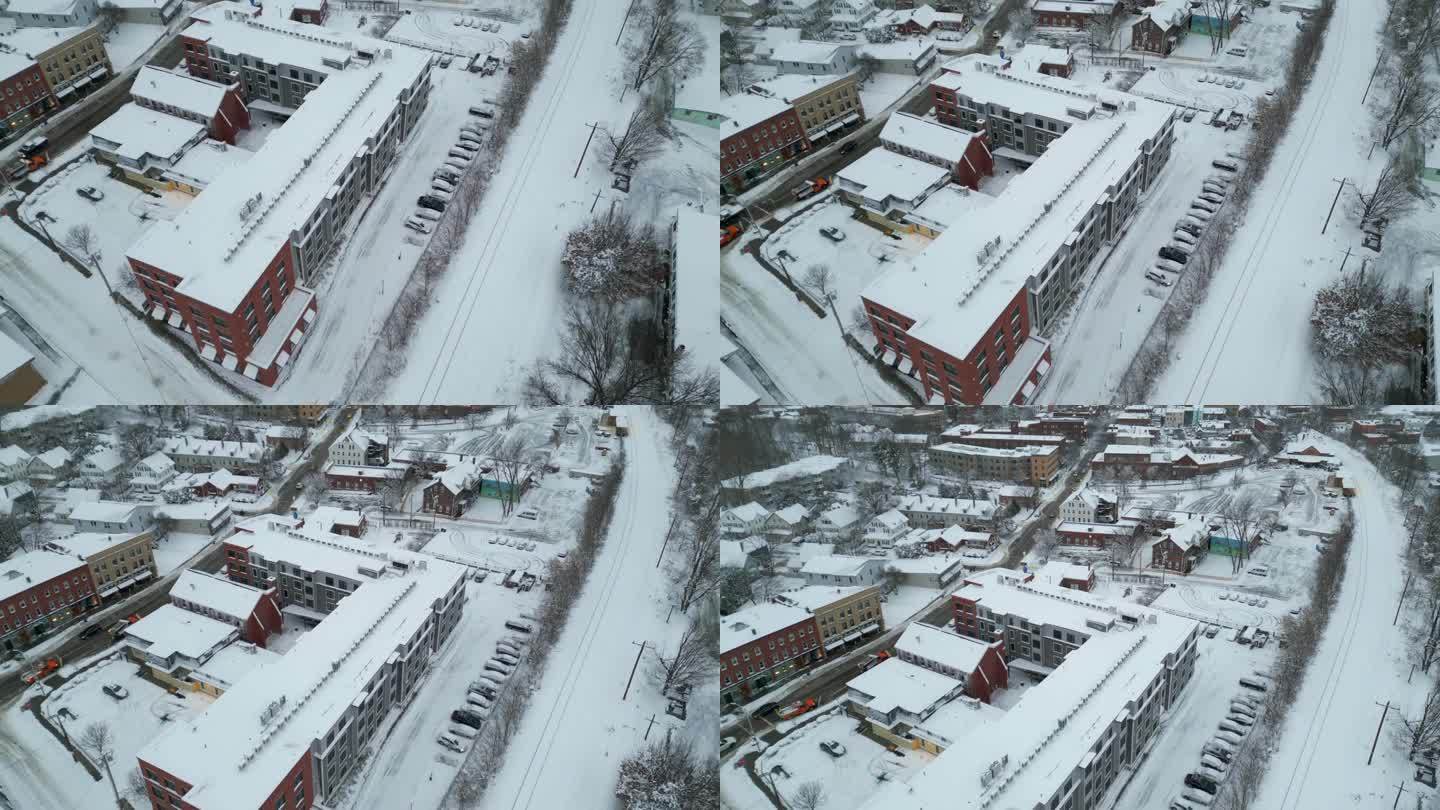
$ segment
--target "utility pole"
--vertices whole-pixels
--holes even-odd
[[[1349,180],[1346,178],[1340,178],[1336,179],[1332,178],[1332,180],[1340,184],[1331,206],[1321,233],[1324,234],[1327,228],[1336,204],[1345,184]]]
[[[1396,810],[1398,807],[1398,803],[1401,796],[1405,791],[1404,783],[1402,780],[1397,786],[1397,792],[1395,800],[1392,806],[1392,810]]]
[[[656,719],[656,715],[652,713],[652,717],[650,719],[645,732],[641,739],[648,740],[648,735],[650,732]]]
[[[1342,263],[1339,269],[1339,273],[1343,273],[1344,266],[1348,263],[1348,258],[1351,253],[1351,247],[1347,246],[1346,253],[1342,259]],[[1362,266],[1362,274],[1363,272],[1363,264]]]
[[[583,164],[583,160],[586,153],[595,133],[596,128],[598,128],[598,122],[596,122],[591,124],[591,132],[587,139],[585,146],[582,150],[582,154],[572,177],[578,177],[578,172]]]
[[[1398,623],[1398,616],[1402,607],[1412,579],[1413,574],[1408,574],[1397,606],[1394,619],[1392,621],[1392,626]]]
[[[635,3],[635,0],[631,0],[625,16],[622,20],[622,25],[615,41],[616,46],[619,43],[634,7]]]
[[[596,205],[602,193],[603,189],[598,189],[595,193],[595,197],[589,210],[592,215]]]
[[[1367,760],[1367,766],[1373,762],[1373,757],[1376,746],[1378,743],[1378,739],[1383,728],[1383,723],[1386,718],[1391,703],[1388,700],[1384,705],[1384,710],[1376,731],[1369,757]]]
[[[633,682],[633,678],[648,641],[642,641],[634,663],[623,695],[622,696],[622,701],[628,699],[628,693]]]

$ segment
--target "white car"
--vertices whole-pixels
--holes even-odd
[[[538,510],[531,508],[527,508],[517,513],[517,517],[522,519],[533,520],[538,519]]]
[[[1197,197],[1192,202],[1190,206],[1191,210],[1201,210],[1213,214],[1218,211],[1218,206],[1214,204]]]
[[[1176,241],[1192,247],[1197,244],[1197,238],[1192,234],[1183,230],[1178,229],[1173,232],[1173,237]]]
[[[455,723],[450,725],[448,729],[448,733],[458,738],[472,740],[478,736],[477,730],[462,724]]]
[[[491,536],[489,540],[490,545],[491,544],[497,544],[499,541],[498,537],[495,536]]]
[[[414,213],[416,217],[433,222],[438,221],[441,217],[441,213],[425,208],[417,208]]]
[[[1175,242],[1169,243],[1168,247],[1181,252],[1188,256],[1192,254],[1195,248],[1193,240],[1188,242],[1177,239]]]
[[[1214,215],[1213,213],[1193,206],[1188,211],[1187,216],[1192,217],[1203,222],[1208,222]]]
[[[431,185],[432,189],[453,194],[455,190],[455,185],[441,178],[433,178]]]
[[[412,230],[422,234],[429,234],[433,232],[433,227],[432,223],[426,221],[412,216],[405,221],[404,225]]]
[[[1160,258],[1155,262],[1155,269],[1161,270],[1167,272],[1178,274],[1183,273],[1183,266],[1177,262],[1167,259]]]
[[[1210,191],[1202,191],[1198,198],[1217,206],[1223,203],[1224,198],[1222,194]]]

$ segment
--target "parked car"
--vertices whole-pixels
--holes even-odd
[[[1205,182],[1214,182],[1228,187],[1233,184],[1234,177],[1230,175],[1219,173],[1212,173],[1205,178]]]
[[[1208,211],[1202,209],[1191,207],[1186,215],[1202,222],[1208,223],[1211,218],[1213,218],[1214,214]]]
[[[1206,638],[1214,638],[1218,633],[1221,627],[1212,624],[1205,632]]]
[[[439,198],[432,195],[421,195],[417,200],[417,205],[439,212],[443,212],[447,203]]]
[[[1156,260],[1155,269],[1177,274],[1183,273],[1183,265],[1170,259],[1162,258]]]
[[[82,640],[90,638],[102,632],[103,628],[97,624],[91,624],[79,632],[78,638]]]
[[[460,724],[451,724],[448,728],[446,732],[459,739],[468,740],[473,740],[478,736],[478,732],[471,727]]]
[[[498,696],[499,684],[482,678],[472,682],[469,686],[470,690],[493,699]]]
[[[1239,679],[1239,684],[1244,687],[1259,692],[1264,692],[1268,691],[1268,685],[1260,680],[1252,677],[1243,677]]]
[[[1218,192],[1214,192],[1206,190],[1199,195],[1198,199],[1208,202],[1217,207],[1223,203],[1224,199],[1223,195]]]
[[[846,749],[842,744],[837,741],[831,740],[827,740],[819,743],[819,747],[826,753],[835,758],[841,757],[845,755]]]
[[[467,693],[467,699],[479,702],[483,707],[488,708],[492,705],[493,697],[475,690],[469,690]]]
[[[518,518],[529,520],[537,520],[539,515],[538,509],[533,508],[521,509],[517,514]]]
[[[483,723],[483,718],[475,712],[464,709],[458,709],[453,711],[450,717],[453,722],[464,724],[479,729]]]
[[[97,202],[103,199],[104,196],[102,192],[95,188],[90,186],[76,188],[77,194],[93,202]]]
[[[433,225],[426,221],[412,216],[404,222],[404,226],[420,234],[430,234],[433,230]]]
[[[436,737],[436,742],[442,746],[456,753],[464,753],[466,749],[458,739],[447,733],[442,733]]]
[[[1196,788],[1210,794],[1215,794],[1218,790],[1219,785],[1215,780],[1205,775],[1192,772],[1186,775],[1183,782],[1189,787]]]
[[[506,652],[497,650],[494,658],[512,667],[517,666],[519,662],[517,657]]]
[[[1228,772],[1229,765],[1228,761],[1223,760],[1214,754],[1206,753],[1201,756],[1202,767],[1208,767],[1218,771],[1222,774]]]
[[[127,689],[119,684],[113,683],[108,683],[101,688],[104,693],[117,700],[123,700],[129,697],[129,693]]]
[[[1191,247],[1197,246],[1198,241],[1197,237],[1187,231],[1177,229],[1173,232],[1172,237],[1175,241]]]
[[[1240,725],[1227,720],[1222,720],[1218,727],[1222,732],[1226,732],[1234,735],[1237,737],[1242,737],[1249,733],[1249,727]]]
[[[471,115],[483,118],[494,118],[494,108],[490,106],[480,105],[468,108]]]
[[[412,215],[421,219],[432,222],[438,222],[441,216],[438,212],[427,208],[417,208]]]
[[[1196,116],[1198,111],[1194,108],[1189,108],[1182,115],[1182,121],[1189,122],[1193,121]]]
[[[1191,201],[1191,209],[1198,209],[1213,214],[1218,212],[1218,205],[1197,197]]]
[[[1232,710],[1226,717],[1228,721],[1247,728],[1252,727],[1255,721],[1254,716],[1248,716]]]
[[[1234,172],[1238,171],[1238,164],[1233,160],[1226,158],[1212,160],[1212,167],[1230,172]]]
[[[432,188],[449,193],[454,193],[456,186],[452,183],[445,179],[436,177],[437,178],[432,178]]]
[[[834,242],[841,242],[845,240],[846,234],[838,228],[831,226],[819,228],[821,235]]]
[[[1202,234],[1204,223],[1197,221],[1193,221],[1186,219],[1182,219],[1176,223],[1176,228],[1187,232],[1197,237]]]
[[[858,143],[855,141],[850,141],[843,144],[838,151],[838,155],[847,155],[858,147]]]
[[[1206,742],[1202,748],[1202,753],[1210,756],[1218,760],[1228,766],[1231,762],[1233,757],[1233,752],[1211,740]]]
[[[1178,252],[1184,255],[1188,258],[1194,251],[1194,244],[1193,239],[1189,241],[1177,240],[1169,244],[1165,247]]]
[[[1192,788],[1184,790],[1181,794],[1181,798],[1186,802],[1197,807],[1209,807],[1213,802],[1213,798],[1208,794]]]
[[[1153,270],[1147,270],[1145,273],[1145,277],[1151,281],[1165,287],[1172,286],[1172,283],[1164,276]]]
[[[503,679],[508,677],[513,670],[512,668],[500,663],[493,661],[487,661],[484,666],[483,669],[494,674],[495,676]]]

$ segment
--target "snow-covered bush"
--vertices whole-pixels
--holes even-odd
[[[1318,291],[1312,310],[1313,340],[1316,352],[1324,358],[1373,365],[1405,361],[1412,348],[1411,327],[1417,315],[1412,299],[1403,288],[1386,286],[1380,277],[1355,273],[1343,277]]]
[[[672,739],[667,735],[637,751],[621,763],[616,792],[626,810],[711,810],[719,807],[718,771],[715,765],[696,756],[688,742]]]
[[[610,210],[568,235],[562,259],[572,291],[585,297],[600,296],[614,301],[645,294],[656,285],[660,249],[652,229],[632,222],[626,214]]]

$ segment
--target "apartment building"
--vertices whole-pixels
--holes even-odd
[[[1081,30],[1099,15],[1115,15],[1121,13],[1121,4],[1112,0],[1032,0],[1031,7],[1037,26],[1067,28]]]
[[[98,602],[89,568],[83,560],[72,555],[38,550],[17,555],[0,564],[0,645],[6,652],[27,647],[35,640],[48,634],[51,627],[83,613]]]
[[[775,603],[761,603],[721,617],[720,644],[720,671],[722,704],[742,703],[790,677],[803,668],[826,657],[819,628],[814,616],[801,608]]]
[[[1159,448],[1146,445],[1123,445],[1109,445],[1093,457],[1090,463],[1091,470],[1101,476],[1161,479],[1187,479],[1241,466],[1245,459],[1242,455],[1197,453],[1187,448]]]
[[[186,435],[169,437],[163,444],[161,451],[175,463],[176,468],[185,471],[203,471],[215,469],[226,469],[235,472],[257,472],[264,459],[264,446],[258,442],[212,440]]]
[[[300,548],[290,558],[301,564],[320,562],[322,568],[345,569],[360,595],[313,614],[317,624],[284,655],[265,667],[265,677],[246,677],[233,684],[199,716],[181,721],[140,750],[137,761],[154,809],[208,810],[241,806],[301,810],[316,804],[332,804],[360,764],[386,718],[411,700],[452,635],[465,607],[465,568],[433,558],[393,550],[369,551],[350,540],[294,532],[282,521],[263,520],[245,525],[256,548],[270,535],[279,547]],[[318,547],[325,549],[325,561],[309,559]],[[196,748],[205,748],[207,756],[195,756]]]
[[[137,532],[103,533],[83,532],[46,542],[44,546],[47,550],[81,559],[87,567],[98,598],[105,599],[126,588],[145,582],[159,574],[153,554],[154,536],[152,531]]]
[[[872,733],[897,745],[908,744],[907,730],[923,723],[943,706],[961,696],[965,689],[964,681],[898,658],[889,658],[847,682],[846,699],[850,713],[858,717],[869,726]]]
[[[828,652],[876,633],[884,631],[885,625],[879,588],[875,586],[819,586],[804,587],[788,591],[775,597],[775,603],[801,608],[812,614],[819,629],[821,645]]]
[[[138,533],[152,525],[154,508],[149,505],[115,501],[90,501],[76,504],[69,514],[69,521],[77,532],[94,533]]]
[[[239,84],[224,84],[189,74],[169,71],[148,65],[140,69],[131,87],[131,99],[141,106],[194,122],[205,127],[210,138],[234,145],[236,133],[250,127],[249,110],[242,99]]]
[[[226,573],[230,579],[253,588],[273,590],[278,594],[282,612],[313,624],[366,583],[383,575],[393,558],[355,543],[353,539],[331,534],[318,527],[305,525],[304,520],[271,516],[262,516],[236,524],[236,532],[224,541]]]
[[[1078,546],[1101,549],[1118,542],[1124,543],[1142,535],[1142,525],[1137,521],[1125,519],[1112,523],[1092,523],[1063,521],[1055,526],[1055,530],[1058,541],[1061,545]]]
[[[1002,429],[982,428],[976,425],[958,425],[947,430],[940,435],[943,442],[1001,449],[1012,449],[1033,446],[1062,448],[1066,440],[1063,436],[1038,433],[1017,433]]]
[[[1061,521],[1077,523],[1112,523],[1118,518],[1115,500],[1087,487],[1076,492],[1068,499],[1061,504],[1059,514]]]
[[[903,496],[895,508],[904,515],[912,529],[931,529],[955,526],[973,530],[991,528],[996,518],[996,505],[989,500],[946,498],[917,493]]]
[[[734,194],[744,190],[811,149],[811,145],[797,112],[781,99],[749,92],[742,92],[726,97],[718,112],[726,118],[721,127],[721,184],[724,191]]]
[[[967,722],[938,757],[906,782],[885,785],[862,806],[863,810],[916,806],[974,810],[995,806],[1089,810],[1106,806],[1106,797],[1123,771],[1138,766],[1164,715],[1177,703],[1194,672],[1200,624],[1192,620],[1136,606],[1097,603],[1097,620],[1086,641],[1062,660],[1005,713],[983,722]],[[1082,593],[1066,591],[1077,607],[1091,601]]]
[[[191,569],[183,572],[172,587],[170,593],[170,603],[185,610],[232,625],[238,629],[240,639],[264,649],[270,635],[282,632],[283,624],[279,594],[273,589],[256,588],[225,577]]]
[[[815,455],[776,467],[757,471],[721,481],[722,497],[729,503],[739,504],[751,501],[772,502],[802,500],[818,495],[825,490],[837,487],[848,479],[851,465],[847,458],[825,455]]]
[[[66,28],[90,25],[97,17],[99,5],[98,0],[10,0],[4,10],[4,16],[14,19],[21,29],[32,27],[47,28]]]
[[[104,46],[104,34],[97,24],[74,28],[21,28],[6,35],[2,42],[20,53],[30,54],[40,67],[49,91],[57,105],[72,103],[96,88],[114,73],[114,69]]]
[[[865,114],[858,90],[858,74],[851,73],[840,75],[824,74],[820,75],[782,74],[750,86],[746,92],[764,95],[783,101],[795,110],[807,138],[813,143],[821,139],[838,137],[864,121]]]
[[[352,428],[331,444],[328,458],[332,463],[350,466],[385,466],[390,462],[388,437],[383,434],[375,433],[358,428]]]
[[[30,122],[38,120],[56,106],[56,101],[50,91],[40,65],[33,59],[20,52],[0,52],[0,113],[3,117],[3,127],[6,132],[24,129]]]
[[[998,481],[1014,481],[1039,486],[1047,486],[1059,473],[1060,452],[1058,447],[1045,445],[1021,446],[1011,449],[996,448],[954,443],[945,443],[928,448],[927,455],[933,472],[940,475]]]
[[[148,316],[188,333],[198,354],[222,368],[268,386],[276,384],[312,330],[319,309],[314,291],[306,285],[345,232],[345,225],[365,197],[377,191],[428,101],[432,58],[424,51],[354,35],[343,38],[309,24],[258,18],[259,8],[223,1],[194,12],[192,24],[181,35],[188,71],[202,79],[241,86],[248,107],[276,111],[290,118],[246,164],[266,167],[264,171],[222,173],[177,218],[153,224],[126,254],[145,299]],[[313,94],[318,103],[302,103]]]
[[[1154,102],[1117,93],[1081,94],[1064,78],[1009,75],[990,57],[974,56],[952,61],[934,85],[939,120],[986,133],[992,154],[1024,162],[1044,152],[987,207],[985,216],[961,219],[948,227],[921,254],[880,276],[862,292],[862,301],[876,339],[875,353],[922,383],[927,400],[935,404],[1023,404],[1031,399],[1051,365],[1050,343],[1032,334],[1051,322],[1106,243],[1117,239],[1134,213],[1140,192],[1150,186],[1168,158],[1173,137],[1173,110]],[[972,125],[947,110],[973,112]]]

